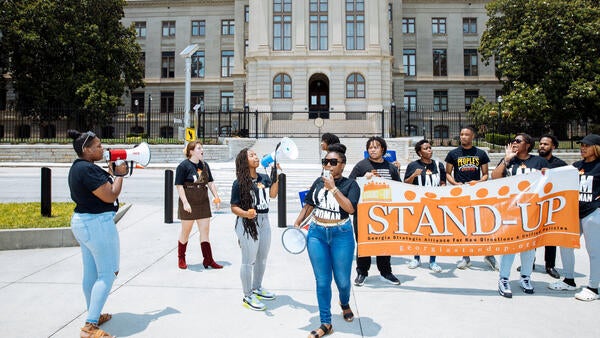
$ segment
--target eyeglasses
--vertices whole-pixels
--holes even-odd
[[[515,143],[519,144],[525,141],[521,139],[515,139],[510,143]]]
[[[89,138],[91,137],[92,139],[96,137],[96,136],[93,132],[89,131],[88,131],[84,134],[88,134],[87,135],[83,143],[82,144],[81,148],[82,152]]]
[[[322,158],[322,165],[325,166],[329,163],[332,166],[337,166],[339,162],[338,159],[333,158],[331,159],[324,158],[323,160]]]

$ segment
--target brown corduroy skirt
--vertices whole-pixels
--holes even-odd
[[[206,185],[195,184],[189,183],[185,183],[183,187],[187,199],[192,209],[191,214],[184,210],[181,199],[178,200],[178,216],[180,220],[194,220],[206,218],[210,218],[212,215],[210,207],[210,202],[208,196],[208,189]]]

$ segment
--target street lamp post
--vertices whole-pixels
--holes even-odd
[[[186,47],[179,55],[185,58],[185,100],[184,123],[184,128],[190,128],[191,124],[190,112],[191,100],[191,56],[201,47],[197,44],[191,44]]]
[[[500,137],[500,132],[501,132],[500,128],[501,122],[502,108],[502,104],[503,100],[502,96],[498,96],[497,100],[499,105],[499,109],[497,119],[497,129],[496,134],[497,132],[499,139]]]
[[[398,136],[397,133],[397,128],[396,109],[396,105],[394,101],[392,101],[391,104],[391,113],[393,120],[393,129],[394,137]]]
[[[135,110],[134,117],[135,121],[134,132],[138,137],[139,130],[138,123],[139,107],[139,103],[138,99],[135,99],[134,102]]]

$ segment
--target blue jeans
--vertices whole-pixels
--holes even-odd
[[[353,228],[349,219],[347,222],[342,225],[331,227],[325,227],[312,223],[307,234],[307,248],[316,281],[317,298],[319,307],[320,320],[322,324],[331,324],[331,304],[332,292],[331,288],[332,274],[338,289],[340,304],[345,305],[349,304],[351,284],[351,270],[355,247]]]
[[[74,213],[71,219],[71,229],[81,248],[83,263],[83,290],[87,305],[88,315],[86,322],[97,323],[119,269],[120,246],[118,233],[114,221],[115,211],[97,214]]]
[[[535,250],[528,250],[520,253],[521,263],[521,269],[520,274],[528,277],[531,275],[535,258]],[[515,254],[508,254],[501,257],[500,266],[500,278],[504,278],[509,279],[510,275],[510,271],[514,262]]]
[[[435,262],[436,260],[436,256],[430,256],[429,261],[430,264]],[[415,259],[419,261],[420,261],[420,255],[415,255],[414,258]]]

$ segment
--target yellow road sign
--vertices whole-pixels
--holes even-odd
[[[185,140],[189,142],[196,140],[196,133],[195,128],[186,128],[185,136]]]

